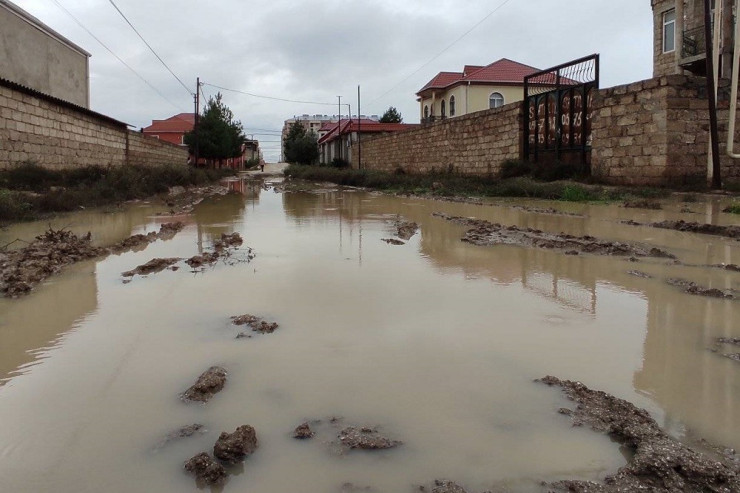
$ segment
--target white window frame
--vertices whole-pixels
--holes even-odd
[[[663,13],[662,18],[662,53],[665,54],[675,52],[676,46],[676,14],[675,9],[670,9]],[[668,29],[671,28],[672,39],[670,49],[668,46]],[[670,20],[666,20],[670,14],[673,18]]]
[[[451,95],[449,101],[449,115],[450,117],[454,117],[456,108],[455,109],[456,103],[456,99],[454,95]]]
[[[498,108],[504,105],[505,105],[505,100],[504,95],[497,91],[492,93],[489,96],[489,109],[493,109]],[[498,104],[493,103],[494,99],[501,102]],[[498,96],[497,99],[493,97]]]

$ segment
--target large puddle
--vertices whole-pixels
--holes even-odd
[[[240,194],[216,198],[201,204],[175,239],[153,243],[144,250],[77,264],[21,299],[0,301],[0,490],[19,492],[179,492],[196,490],[195,481],[182,470],[182,463],[200,451],[211,451],[218,434],[246,423],[255,427],[261,447],[228,482],[223,491],[332,493],[348,482],[380,492],[407,492],[436,478],[450,478],[475,491],[504,487],[508,491],[533,491],[543,481],[579,478],[597,480],[626,462],[618,445],[586,428],[576,428],[556,410],[570,404],[558,391],[532,381],[547,374],[577,380],[646,407],[664,428],[678,438],[702,437],[732,447],[740,448],[740,364],[708,351],[717,337],[740,337],[740,301],[693,296],[664,281],[675,276],[720,289],[740,289],[740,273],[650,259],[634,263],[618,257],[580,256],[517,246],[481,247],[459,241],[466,228],[433,216],[434,211],[555,232],[642,243],[666,249],[687,264],[740,263],[740,241],[622,224],[625,219],[647,222],[673,218],[732,225],[733,216],[721,213],[720,202],[669,203],[660,211],[627,209],[612,205],[554,204],[561,210],[579,215],[542,214],[511,206],[552,207],[550,202],[513,201],[484,206],[392,197],[354,191],[276,192],[244,183]],[[220,264],[195,274],[187,266],[123,283],[121,273],[156,257],[189,257],[210,247],[222,233],[238,232],[257,255],[250,263]],[[107,245],[133,234],[155,230],[164,219],[154,215],[158,208],[141,203],[119,212],[86,212],[62,217],[51,226],[93,233],[94,241]],[[290,433],[301,422],[339,416],[349,424],[373,426],[405,443],[394,450],[337,454],[328,429],[311,441],[296,441]],[[203,370],[219,364],[230,372],[225,389],[205,405],[184,403],[177,398]],[[241,339],[229,316],[252,313],[280,323],[277,332]],[[387,245],[397,215],[420,224],[420,231],[403,246]],[[29,239],[49,227],[48,222],[18,225],[0,232],[0,245],[17,237]],[[209,432],[155,448],[168,431],[201,422]],[[627,273],[636,269],[653,276],[645,279]],[[688,205],[695,213],[678,212]]]

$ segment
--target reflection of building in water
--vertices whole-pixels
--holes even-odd
[[[220,239],[222,234],[229,234],[233,232],[235,222],[240,221],[246,216],[247,196],[235,193],[230,193],[226,195],[208,199],[198,205],[192,213],[196,223],[198,250],[201,254],[209,245],[203,245],[204,238],[212,245],[214,241]]]

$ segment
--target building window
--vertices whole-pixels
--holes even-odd
[[[495,92],[490,95],[489,100],[489,108],[491,109],[500,107],[504,105],[504,99],[503,95],[497,92]]]
[[[446,104],[444,98],[441,102],[441,109],[440,114],[442,118],[445,118],[446,114]]]
[[[676,16],[675,9],[671,9],[663,14],[663,53],[673,52],[675,49],[675,28]]]
[[[454,117],[455,115],[455,98],[454,96],[450,96],[449,105],[449,111],[450,117]]]
[[[429,109],[428,105],[425,105],[424,108],[424,119],[428,119],[429,117]]]

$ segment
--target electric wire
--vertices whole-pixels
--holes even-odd
[[[57,0],[52,0],[56,5],[69,16],[85,31],[104,48],[122,64],[146,84],[162,98],[175,108],[182,111],[182,107],[173,102],[163,94],[158,89],[114,52],[94,34],[75,16]]]
[[[203,84],[222,90],[246,95],[257,98],[287,102],[303,104],[309,104],[331,106],[337,106],[337,103],[318,102],[310,101],[306,101],[292,100],[288,99],[269,96],[259,95],[239,90],[224,87],[213,84],[207,83]]]
[[[367,104],[373,104],[384,97],[420,71],[447,51],[464,38],[493,15],[507,4],[511,2],[511,0],[505,0],[469,29],[426,62],[420,66],[415,70],[384,93]]]
[[[109,2],[144,43],[155,56],[161,63],[182,86],[188,93],[188,94],[193,95],[191,91],[182,81],[170,68],[138,31],[129,20],[118,7],[113,0],[109,0]]]

